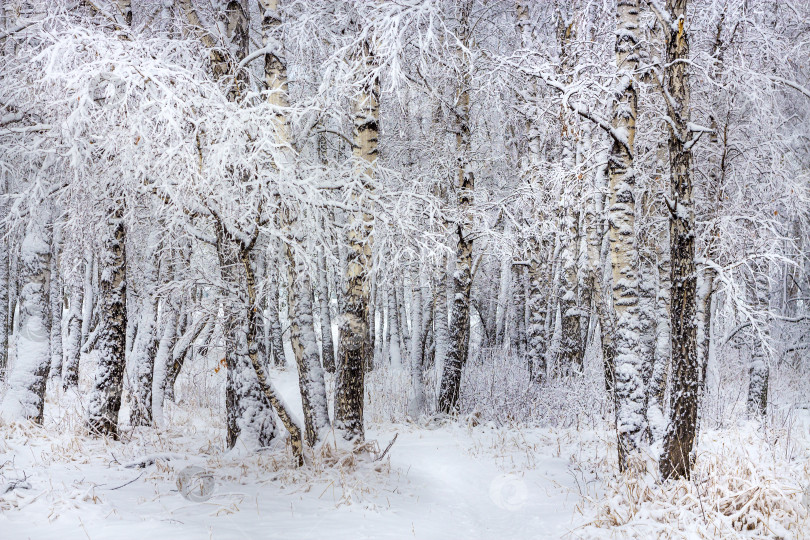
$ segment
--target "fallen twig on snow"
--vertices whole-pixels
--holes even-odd
[[[389,443],[382,453],[376,458],[372,461],[379,461],[383,459],[393,445],[397,439],[398,435],[396,432],[393,438]]]

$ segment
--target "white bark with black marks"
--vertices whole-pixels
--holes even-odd
[[[99,359],[94,378],[88,406],[88,427],[93,433],[118,437],[118,415],[121,405],[125,364],[127,319],[126,302],[127,285],[126,280],[126,242],[122,208],[118,207],[110,212],[110,216],[105,226],[99,248],[98,263],[100,271],[99,284],[99,330],[95,348]]]

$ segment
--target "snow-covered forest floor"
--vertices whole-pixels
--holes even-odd
[[[547,387],[544,394],[531,397],[513,380],[507,392],[501,386],[516,373],[496,363],[470,368],[464,398],[467,413],[457,420],[430,418],[415,422],[405,419],[407,376],[384,368],[369,375],[369,394],[387,396],[386,401],[367,400],[367,438],[384,449],[396,434],[397,438],[383,459],[345,453],[316,456],[306,468],[293,468],[288,448],[279,447],[256,453],[223,450],[222,373],[209,365],[179,380],[178,405],[168,407],[168,427],[125,430],[121,442],[88,437],[83,427],[83,398],[50,384],[44,425],[0,425],[0,528],[3,538],[313,538],[329,531],[329,538],[799,538],[810,537],[810,522],[802,490],[810,480],[810,414],[801,403],[774,407],[765,427],[736,419],[732,399],[721,412],[708,406],[712,428],[701,431],[693,481],[669,482],[664,490],[650,472],[620,479],[616,473],[615,440],[607,409],[587,376],[578,387]],[[202,502],[187,501],[177,490],[176,474],[191,464],[211,470],[217,483],[212,498]],[[285,398],[300,411],[297,374],[291,369],[272,373]],[[572,405],[564,415],[554,405],[564,398]],[[526,408],[514,407],[522,393]]]

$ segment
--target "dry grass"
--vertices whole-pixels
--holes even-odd
[[[586,496],[582,514],[593,512],[586,524],[571,534],[578,538],[752,538],[785,539],[810,537],[810,522],[807,509],[802,502],[803,485],[810,477],[810,466],[805,458],[800,460],[781,457],[774,450],[772,441],[752,425],[746,425],[742,431],[728,430],[710,432],[704,436],[695,461],[692,480],[657,482],[653,462],[649,460],[635,472],[620,476],[607,476],[603,498]]]

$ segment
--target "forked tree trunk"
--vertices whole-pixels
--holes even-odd
[[[9,388],[0,407],[2,418],[8,422],[28,420],[41,424],[43,419],[46,381],[51,361],[49,345],[51,325],[49,300],[51,248],[47,242],[44,219],[45,212],[40,210],[38,218],[31,216],[20,251],[20,275],[23,285],[20,295],[20,312],[21,326],[17,338],[17,354],[9,380]]]
[[[195,343],[202,343],[199,347],[201,356],[206,356],[207,344],[214,330],[214,324],[205,315],[193,322],[179,338],[172,351],[164,381],[160,390],[165,399],[176,401],[175,385],[186,359],[190,354],[194,356]],[[153,404],[159,402],[162,407],[163,402],[156,390],[153,390]],[[156,384],[153,388],[159,388]]]
[[[88,426],[92,433],[117,437],[118,414],[121,404],[125,363],[127,318],[126,305],[126,270],[125,229],[123,219],[123,210],[120,206],[111,212],[99,249],[98,262],[101,270],[99,280],[99,329],[95,347],[99,359],[88,404]]]
[[[189,315],[183,313],[182,304],[175,298],[170,297],[164,299],[161,307],[160,322],[158,327],[159,339],[154,362],[154,375],[152,381],[151,403],[152,417],[155,425],[159,427],[163,425],[164,418],[163,409],[168,372],[172,363],[172,356],[179,336],[184,330],[185,323],[184,318]],[[173,265],[167,264],[164,280],[168,281],[173,278]]]
[[[258,363],[256,315],[255,297],[251,292],[254,278],[248,251],[228,234],[219,224],[217,230],[217,249],[223,282],[228,284],[233,293],[224,306],[223,332],[225,336],[225,361],[227,370],[226,391],[226,405],[227,427],[226,448],[233,448],[239,439],[248,449],[254,450],[266,446],[277,436],[271,402],[262,391],[253,368],[254,360]]]

